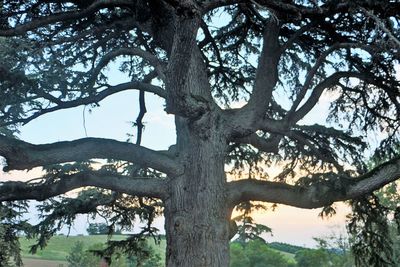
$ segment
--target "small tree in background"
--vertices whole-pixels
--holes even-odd
[[[86,267],[86,253],[84,249],[84,244],[82,241],[79,241],[75,242],[71,249],[71,250],[66,258],[67,261],[69,265],[67,266],[70,267]]]
[[[0,267],[22,266],[22,261],[20,253],[21,251],[19,241],[19,236],[25,233],[29,233],[30,226],[25,220],[21,220],[22,215],[27,212],[27,206],[26,202],[4,202],[0,204]]]

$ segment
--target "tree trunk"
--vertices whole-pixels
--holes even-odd
[[[208,128],[207,130],[193,129],[180,140],[178,135],[179,156],[184,160],[185,172],[180,176],[173,179],[170,189],[170,197],[165,200],[165,208],[167,243],[167,250],[166,257],[167,267],[227,267],[229,263],[229,228],[230,210],[227,202],[226,191],[226,182],[224,170],[224,155],[226,148],[226,142],[212,129]]]

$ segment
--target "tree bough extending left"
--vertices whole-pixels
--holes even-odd
[[[230,217],[235,206],[245,201],[262,201],[304,208],[326,207],[337,201],[360,198],[400,178],[400,158],[395,148],[398,144],[400,121],[399,60],[399,30],[400,4],[389,1],[314,1],[164,0],[124,0],[56,1],[48,0],[12,1],[2,0],[0,4],[0,155],[5,158],[5,171],[44,167],[45,176],[28,182],[2,182],[0,186],[0,201],[36,199],[41,201],[48,200],[41,208],[48,215],[38,229],[50,235],[56,222],[70,223],[74,214],[100,212],[113,218],[112,223],[126,225],[133,221],[136,214],[150,221],[160,212],[164,213],[167,239],[166,266],[229,266]],[[138,90],[140,112],[135,122],[137,131],[135,143],[97,138],[85,138],[73,141],[47,144],[31,144],[17,138],[19,127],[47,113],[88,105],[97,106],[104,98],[128,90]],[[175,116],[176,142],[168,151],[156,151],[140,146],[146,110],[145,94],[154,94],[165,100],[165,111]],[[96,193],[83,191],[79,200],[53,198],[71,190],[88,186],[100,188]],[[325,122],[317,124],[312,115],[322,97],[330,106]],[[107,68],[115,67],[128,78],[119,84],[109,83]],[[368,169],[366,156],[373,148],[382,163],[373,169]],[[241,173],[240,180],[227,180],[226,171]],[[281,170],[277,176],[267,175],[271,166],[278,166]],[[91,159],[103,159],[104,166],[93,168]],[[378,142],[368,144],[371,136],[377,136]],[[60,208],[63,204],[73,207],[70,211]],[[153,231],[150,223],[145,230]],[[127,241],[126,246],[135,246]]]

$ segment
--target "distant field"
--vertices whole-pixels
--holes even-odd
[[[41,250],[39,249],[36,254],[30,254],[29,251],[30,246],[36,242],[33,240],[29,240],[25,238],[21,238],[20,240],[22,252],[22,257],[26,259],[39,259],[43,260],[64,261],[66,260],[66,257],[69,253],[74,244],[78,241],[82,241],[86,249],[96,244],[101,243],[105,243],[107,240],[107,235],[93,235],[91,236],[55,236],[51,238],[49,243],[45,249]],[[165,240],[161,240],[160,246],[154,243],[153,239],[149,239],[149,243],[154,249],[158,253],[164,258],[165,248]],[[123,240],[128,236],[120,235],[115,235],[111,240]],[[29,267],[27,264],[25,267]],[[47,267],[45,264],[43,267]],[[57,264],[56,267],[60,267]]]
[[[23,258],[24,267],[67,267],[68,265],[69,264],[65,261],[60,261],[48,260]]]
[[[30,254],[28,248],[36,242],[33,240],[28,240],[25,238],[20,238],[24,267],[67,267],[66,258],[72,248],[77,241],[81,241],[86,249],[98,243],[105,243],[108,237],[105,235],[92,235],[90,236],[54,236],[50,241],[47,247],[42,250],[39,249],[36,254]],[[165,239],[162,239],[160,245],[156,244],[153,239],[149,239],[149,243],[153,248],[161,257],[163,262],[165,259],[165,252],[166,244]],[[271,249],[282,254],[289,259],[294,260],[294,254],[282,251],[272,247]],[[128,237],[125,235],[117,235],[113,236],[112,240],[122,240]]]
[[[273,250],[281,254],[290,259],[294,259],[295,255],[295,254],[290,253],[274,249],[275,248],[270,248]]]

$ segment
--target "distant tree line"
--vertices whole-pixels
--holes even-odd
[[[114,228],[110,227],[105,223],[90,223],[87,229],[85,230],[87,231],[89,235],[107,235],[111,233],[114,234],[121,234],[121,230],[117,228]]]
[[[272,243],[268,243],[268,246],[274,249],[289,253],[294,254],[295,254],[299,251],[304,249],[304,247],[293,245],[285,243],[279,242],[270,242]]]

